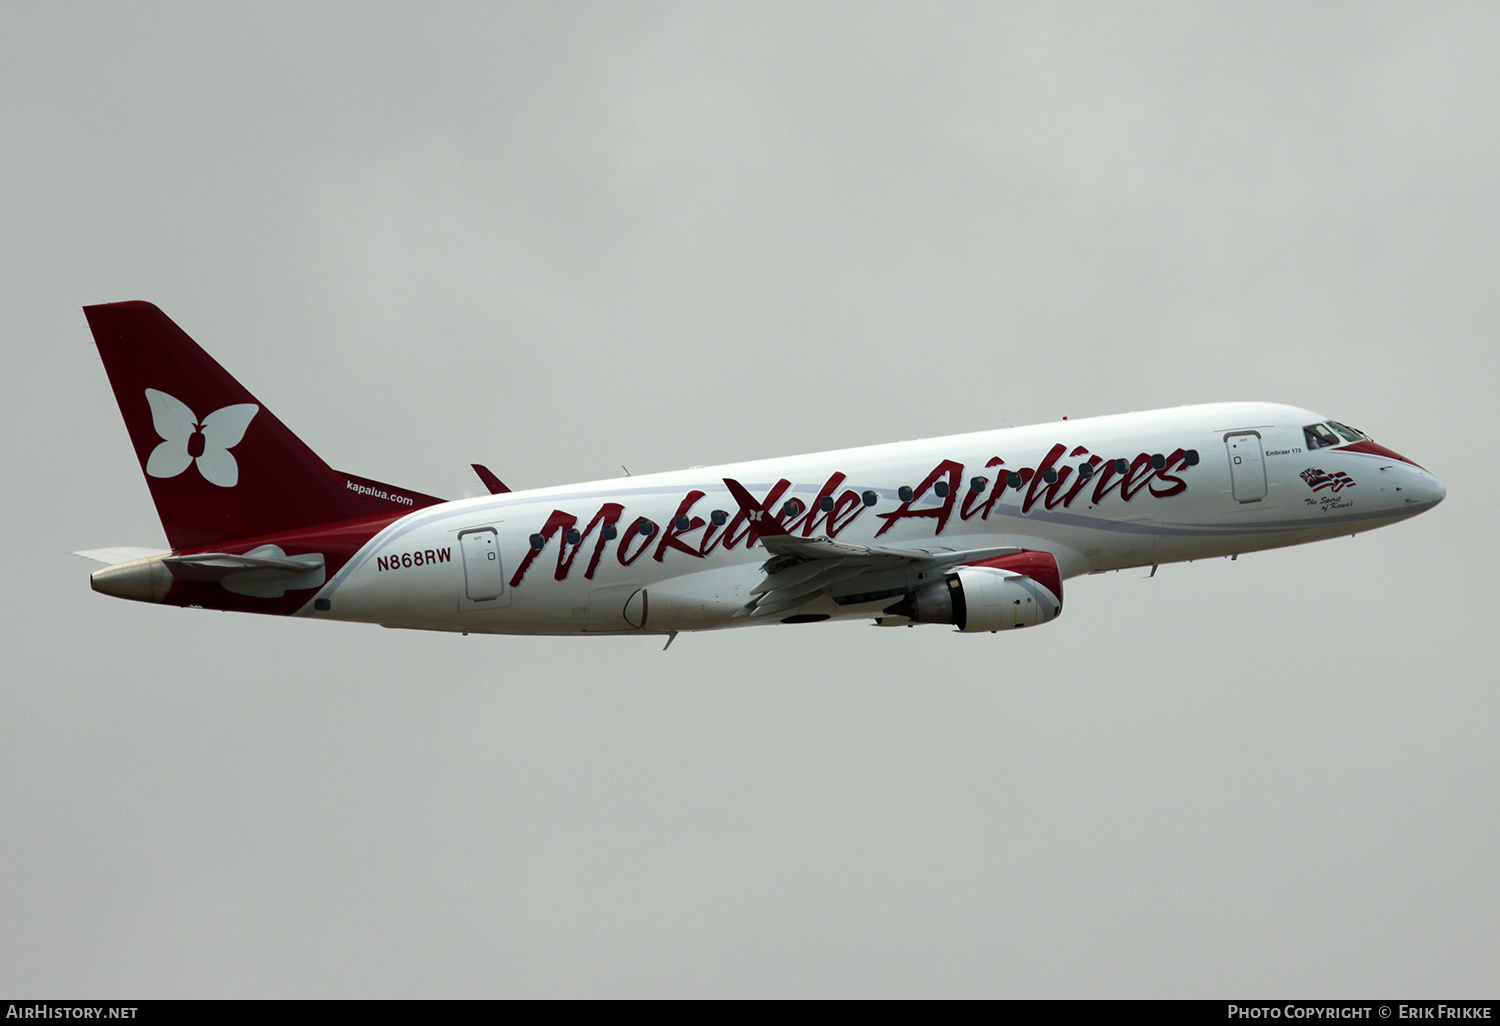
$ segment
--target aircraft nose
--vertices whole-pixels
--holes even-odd
[[[1445,486],[1434,476],[1429,473],[1423,472],[1409,489],[1414,493],[1405,500],[1409,504],[1419,504],[1425,508],[1429,508],[1438,504],[1446,497],[1447,492]]]

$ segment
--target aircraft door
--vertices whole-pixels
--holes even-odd
[[[486,601],[498,598],[503,590],[503,574],[498,549],[497,532],[493,527],[462,532],[458,537],[464,562],[467,598],[471,601]]]
[[[1264,498],[1268,491],[1261,437],[1258,432],[1241,432],[1226,435],[1225,440],[1230,465],[1232,492],[1235,502],[1244,503],[1258,501]]]

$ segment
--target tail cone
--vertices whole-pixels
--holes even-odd
[[[106,595],[131,600],[158,603],[163,602],[171,586],[173,579],[171,572],[160,556],[156,556],[112,565],[93,572],[90,577],[92,590]]]

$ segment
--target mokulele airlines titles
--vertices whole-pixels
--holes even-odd
[[[145,301],[86,306],[85,312],[172,549],[112,548],[79,553],[109,564],[91,575],[96,592],[169,605],[289,615],[463,633],[674,636],[681,631],[857,619],[883,626],[948,624],[963,632],[993,632],[1048,623],[1063,610],[1063,580],[1082,574],[1243,553],[1349,535],[1405,520],[1441,503],[1446,490],[1430,472],[1356,429],[1305,408],[1257,402],[1197,405],[512,492],[484,466],[472,465],[491,494],[450,501],[332,469],[160,310]]]

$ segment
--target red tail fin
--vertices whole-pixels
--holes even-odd
[[[171,546],[181,550],[384,513],[402,512],[440,502],[437,498],[334,471],[153,304],[138,301],[84,307],[86,315]]]

